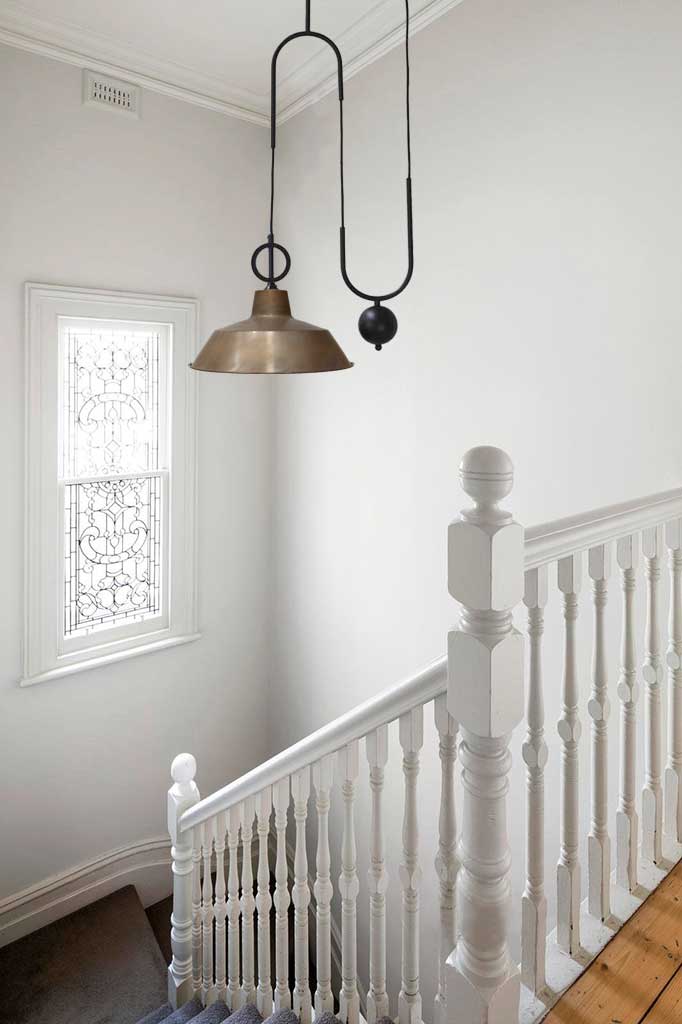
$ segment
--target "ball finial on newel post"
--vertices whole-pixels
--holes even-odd
[[[189,753],[181,753],[175,757],[171,765],[171,776],[175,784],[184,785],[195,780],[197,766],[195,757]]]
[[[513,464],[509,456],[502,449],[491,446],[478,446],[467,451],[460,462],[460,476],[463,490],[475,501],[477,515],[482,518],[484,513],[492,514],[494,519],[506,515],[495,507],[510,493],[513,487],[514,475]]]

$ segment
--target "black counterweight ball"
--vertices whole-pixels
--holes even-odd
[[[358,322],[358,327],[361,335],[365,340],[374,345],[377,350],[381,350],[382,346],[391,340],[397,332],[398,324],[396,316],[389,308],[379,305],[372,305],[363,311]]]

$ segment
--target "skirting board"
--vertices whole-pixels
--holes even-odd
[[[172,888],[169,838],[166,836],[144,840],[119,848],[74,868],[50,877],[0,901],[0,948],[128,884],[134,884],[144,907],[168,896]]]

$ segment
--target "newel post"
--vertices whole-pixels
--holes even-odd
[[[462,604],[459,626],[448,634],[448,710],[462,730],[459,750],[463,788],[457,900],[460,933],[458,943],[447,964],[447,1001],[450,1024],[517,1024],[520,992],[519,972],[509,955],[507,932],[510,907],[510,853],[507,830],[507,795],[511,756],[508,749],[511,732],[523,719],[523,639],[512,623],[512,611],[524,594],[524,532],[498,504],[513,487],[513,465],[503,450],[481,446],[466,453],[459,468],[463,489],[475,503],[449,526],[449,593]]]
[[[168,968],[168,999],[174,1009],[189,1001],[193,995],[192,962],[192,901],[193,839],[191,830],[182,833],[178,830],[181,815],[200,800],[199,791],[194,781],[196,770],[196,760],[191,754],[183,753],[174,758],[171,767],[171,775],[174,783],[168,793],[168,827],[172,844],[171,851],[173,879],[173,906],[171,918],[171,935],[172,961]]]

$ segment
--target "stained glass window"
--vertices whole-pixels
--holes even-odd
[[[144,324],[101,324],[84,322],[66,324],[62,331],[61,458],[64,489],[64,636],[70,637],[141,620],[160,612],[161,605],[163,484],[160,423],[161,369],[159,331]]]

